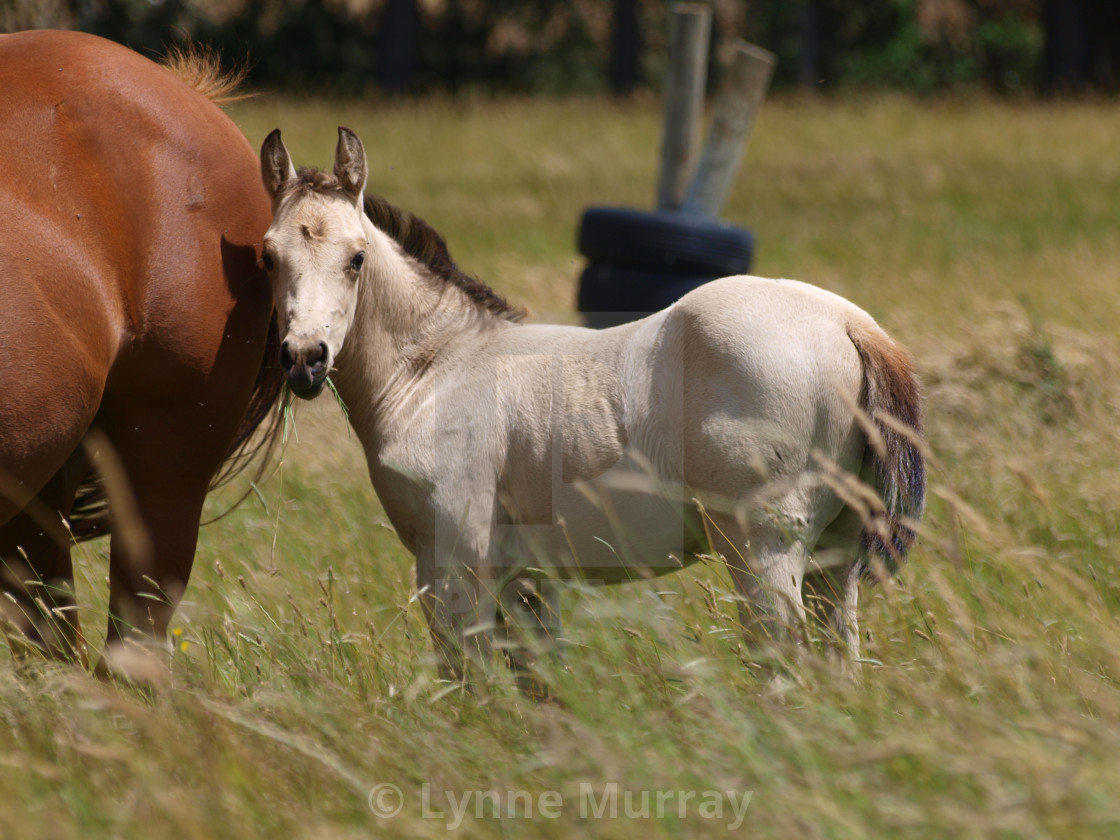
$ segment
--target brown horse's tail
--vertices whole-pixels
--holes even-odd
[[[246,62],[231,69],[223,68],[220,54],[211,48],[188,41],[185,45],[171,47],[159,63],[192,88],[219,106],[249,98],[252,94],[244,93],[242,89],[250,68]]]
[[[267,468],[272,454],[282,435],[282,412],[276,409],[283,391],[286,377],[278,362],[280,343],[277,317],[274,310],[270,320],[264,353],[247,409],[222,466],[211,481],[210,490],[223,486],[246,469],[251,462],[258,461],[253,480],[259,481]]]
[[[256,460],[257,466],[253,481],[260,481],[282,432],[282,413],[275,409],[283,391],[285,376],[277,362],[279,346],[278,323],[274,312],[270,321],[266,345],[248,405],[235,437],[222,464],[211,481],[209,490],[213,490],[228,483]],[[76,541],[81,542],[110,532],[108,502],[103,481],[96,471],[91,470],[80,485],[73,503],[69,520],[71,533]],[[236,507],[251,491],[251,486],[231,507]]]
[[[921,446],[922,426],[921,393],[907,352],[876,327],[852,323],[847,333],[861,358],[863,381],[858,404],[862,412],[861,421],[868,438],[868,446],[861,475],[877,490],[881,504],[871,505],[864,513],[864,527],[861,537],[861,556],[867,561],[876,556],[881,558],[889,572],[895,572],[915,539],[913,526],[923,513],[926,485],[925,464]]]

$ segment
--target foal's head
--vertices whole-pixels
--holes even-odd
[[[272,201],[273,221],[264,238],[262,261],[272,284],[282,339],[280,359],[293,392],[306,399],[316,396],[321,390],[352,321],[356,307],[359,275],[366,257],[367,242],[362,222],[362,198],[367,176],[366,156],[360,139],[350,130],[340,126],[333,175],[316,170],[296,171],[276,129],[265,139],[261,152],[262,178]]]

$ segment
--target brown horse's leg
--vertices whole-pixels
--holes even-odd
[[[83,451],[78,450],[50,480],[26,508],[0,527],[0,622],[13,650],[30,655],[34,650],[48,657],[86,662],[86,652],[79,625],[70,552],[71,538],[66,523],[77,488],[90,465]]]
[[[108,441],[123,471],[123,481],[107,482],[113,530],[110,552],[110,589],[107,649],[128,638],[163,641],[169,622],[188,582],[193,564],[201,513],[209,483],[224,450],[200,439],[198,419],[163,411],[132,413],[125,420],[115,419]],[[99,463],[108,456],[101,452]]]

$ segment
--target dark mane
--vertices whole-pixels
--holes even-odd
[[[396,241],[407,254],[424,265],[438,278],[459,288],[480,308],[509,320],[519,320],[527,314],[522,308],[512,305],[479,279],[464,272],[452,261],[446,244],[442,236],[423,220],[393,205],[381,197],[366,195],[364,202],[365,212],[373,224]]]
[[[527,315],[525,310],[508,302],[479,279],[462,271],[452,260],[446,244],[441,235],[425,221],[397,207],[381,197],[366,195],[364,199],[364,210],[371,222],[400,245],[404,252],[427,268],[435,278],[458,288],[479,308],[507,320],[518,321]],[[316,192],[340,191],[342,187],[337,178],[331,173],[316,168],[303,168],[298,171],[296,180],[289,185],[288,190],[306,189]]]

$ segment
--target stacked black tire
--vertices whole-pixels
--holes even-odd
[[[623,208],[595,207],[586,210],[581,220],[578,238],[578,251],[590,261],[579,280],[578,305],[588,326],[599,328],[614,326],[662,309],[705,282],[724,276],[749,273],[755,240],[749,231],[706,218],[671,212],[648,212]]]

